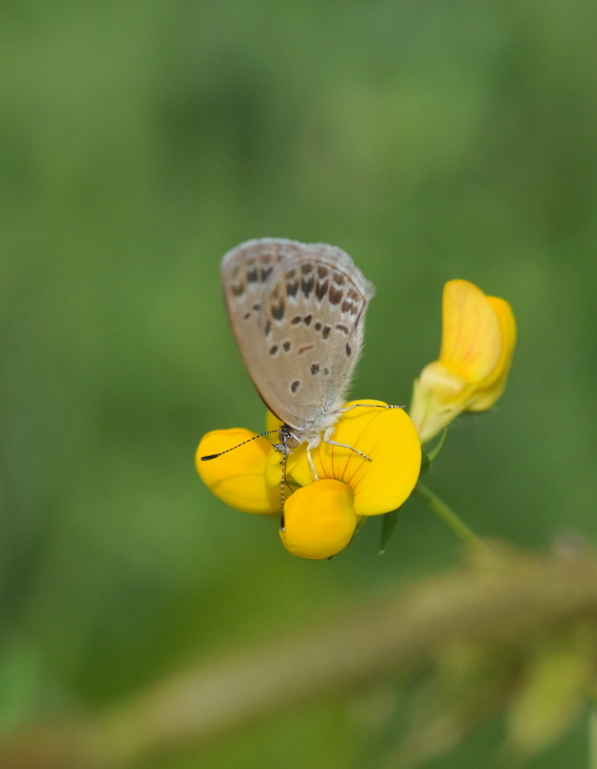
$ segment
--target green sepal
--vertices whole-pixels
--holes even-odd
[[[431,467],[431,462],[429,454],[423,445],[421,448],[422,454],[421,464],[420,475],[422,475],[429,471]]]
[[[396,526],[401,510],[397,509],[382,516],[382,526],[379,555],[384,554],[390,539]]]
[[[445,444],[448,432],[447,428],[442,431],[442,432],[436,444],[432,449],[428,450],[423,446],[421,447],[422,453],[422,457],[420,474],[421,476],[430,470],[433,462],[440,454]]]
[[[428,453],[428,459],[431,465],[441,452],[445,444],[447,438],[448,432],[448,428],[444,428],[437,442],[433,448]]]

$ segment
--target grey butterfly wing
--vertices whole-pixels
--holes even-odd
[[[306,244],[280,239],[263,239],[242,244],[224,257],[222,268],[226,299],[233,329],[246,365],[261,396],[272,412],[288,425],[300,431],[323,429],[326,415],[340,408],[362,348],[365,314],[368,302],[373,295],[373,287],[363,276],[346,253],[337,248],[323,244]]]
[[[279,399],[269,397],[276,371],[271,371],[271,359],[268,353],[268,330],[265,314],[266,299],[271,290],[271,276],[275,267],[291,258],[300,250],[293,247],[290,241],[267,238],[244,242],[223,256],[221,270],[224,295],[232,328],[244,361],[258,391],[268,407],[282,419],[276,410]]]
[[[302,245],[301,253],[289,262],[282,262],[272,273],[272,288],[266,299],[265,309],[269,346],[268,354],[276,365],[277,395],[285,408],[284,422],[299,430],[322,429],[326,426],[326,416],[341,409],[363,344],[365,315],[368,303],[373,294],[373,287],[363,276],[346,253],[337,248],[323,244]]]

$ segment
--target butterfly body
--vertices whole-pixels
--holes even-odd
[[[343,250],[324,244],[305,244],[285,239],[266,238],[245,242],[226,254],[222,261],[222,276],[225,297],[232,327],[243,358],[258,391],[267,406],[284,424],[280,432],[280,449],[286,454],[291,448],[306,442],[310,449],[329,439],[344,408],[346,394],[363,345],[365,313],[375,290]]]

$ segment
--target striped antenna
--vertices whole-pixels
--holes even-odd
[[[200,457],[201,461],[207,461],[215,459],[248,443],[258,438],[267,436],[273,433],[279,432],[279,430],[275,429],[273,430],[267,431],[255,436],[232,447],[216,454],[208,455]]]

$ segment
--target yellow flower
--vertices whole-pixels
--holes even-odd
[[[327,558],[343,549],[350,541],[358,523],[363,517],[390,512],[400,506],[410,495],[418,479],[421,461],[420,441],[412,421],[402,409],[389,408],[382,402],[369,400],[348,403],[332,439],[353,448],[347,448],[324,443],[311,452],[319,478],[316,482],[304,445],[292,452],[287,460],[284,517],[281,533],[282,542],[292,554],[310,559]],[[203,480],[216,495],[236,509],[265,514],[280,512],[281,503],[282,455],[263,437],[213,460],[201,461],[200,457],[220,452],[256,435],[245,430],[213,431],[205,436],[197,451],[197,468]],[[270,414],[267,428],[276,429],[281,424]],[[351,408],[356,402],[363,405]]]
[[[304,487],[295,492],[286,503],[282,541],[292,554],[313,559],[330,557],[344,548],[351,539],[357,524],[364,517],[387,513],[401,506],[411,494],[419,477],[421,462],[421,446],[415,427],[405,411],[374,400],[346,403],[346,412],[339,421],[333,440],[352,448],[323,443],[311,453],[320,480],[315,481],[305,447],[301,447],[288,458],[287,474],[293,481]]]
[[[464,280],[452,280],[445,285],[443,299],[443,335],[439,360],[427,365],[415,383],[410,413],[423,443],[429,441],[463,411],[481,412],[491,408],[504,391],[516,342],[516,323],[511,306],[503,299],[486,295],[476,285]]]

